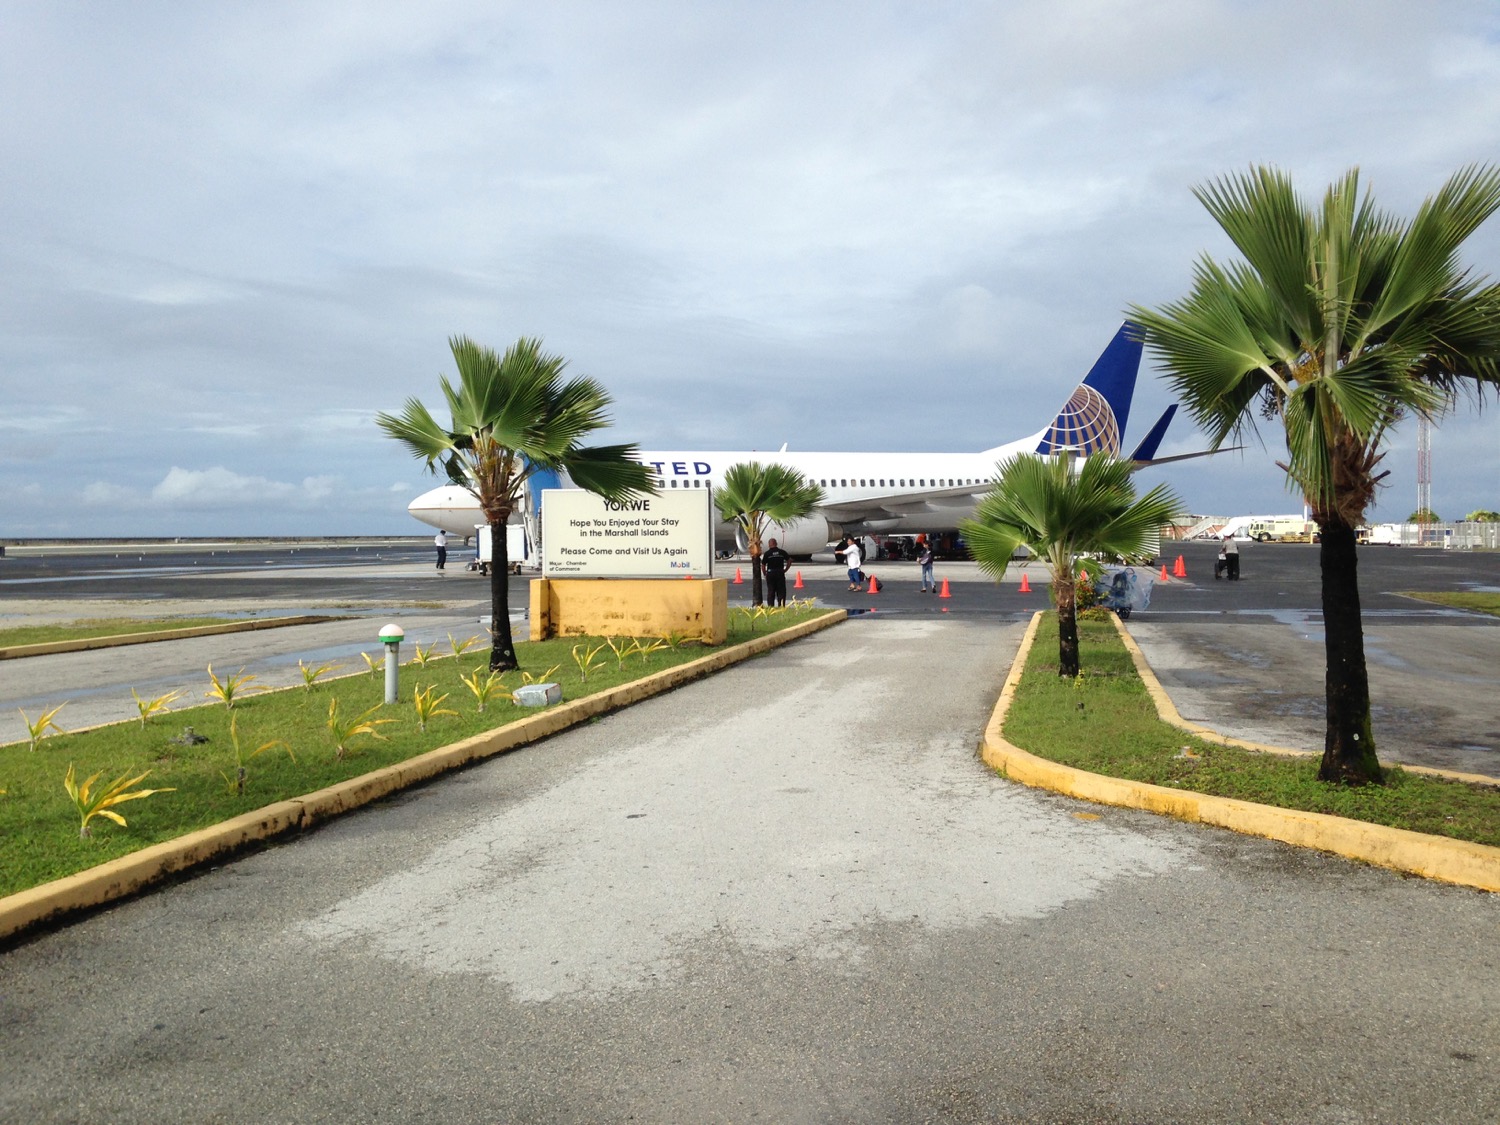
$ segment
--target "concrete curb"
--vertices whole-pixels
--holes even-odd
[[[0,647],[0,660],[91,650],[169,640],[190,638],[341,620],[338,616],[316,615],[257,619],[228,622],[222,624],[162,630],[14,646]]]
[[[0,940],[9,939],[29,929],[139,892],[176,874],[227,857],[250,845],[307,829],[434,776],[522,747],[591,719],[677,687],[844,621],[848,613],[837,610],[790,628],[749,641],[604,692],[563,703],[516,722],[296,798],[269,805],[224,822],[130,854],[64,878],[0,898]]]
[[[1103,804],[1135,808],[1324,851],[1422,877],[1500,893],[1500,848],[1460,841],[1323,814],[1284,809],[1099,775],[1036,757],[1008,743],[1002,736],[1003,725],[1043,615],[1039,611],[1031,620],[979,747],[983,760],[1003,776],[1020,783]],[[1139,670],[1156,687],[1159,712],[1164,721],[1173,722],[1159,707],[1164,694],[1132,641],[1128,645]],[[1216,735],[1214,740],[1253,749],[1269,749]],[[1178,717],[1174,724],[1193,730]]]

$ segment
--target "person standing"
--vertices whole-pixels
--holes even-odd
[[[925,536],[918,536],[917,545],[918,551],[917,560],[921,568],[921,592],[937,592],[933,568],[933,552],[931,544]]]
[[[439,572],[444,572],[447,555],[447,532],[440,529],[434,537],[437,557],[436,568]]]
[[[857,539],[849,537],[846,542],[836,553],[843,555],[848,572],[850,590],[858,590],[862,588],[860,580],[863,557],[859,543]]]
[[[762,554],[761,559],[767,582],[767,603],[773,606],[786,606],[786,574],[792,560],[790,554],[779,546],[777,539],[771,537],[768,541],[768,549]]]
[[[1238,544],[1233,536],[1226,536],[1224,550],[1228,580],[1238,580],[1240,576],[1240,560]]]

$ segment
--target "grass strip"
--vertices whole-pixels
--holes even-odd
[[[1403,591],[1403,595],[1408,597],[1454,608],[1484,613],[1495,616],[1500,616],[1500,593],[1462,591],[1435,592],[1421,591]]]
[[[1318,757],[1282,757],[1203,741],[1160,719],[1124,645],[1109,621],[1079,619],[1082,675],[1075,680],[1057,676],[1057,627],[1055,613],[1045,615],[1004,725],[1004,738],[1033,755],[1094,773],[1283,808],[1321,813],[1500,847],[1500,788],[1434,778],[1389,767],[1387,785],[1356,788],[1317,781]]]
[[[709,650],[696,642],[674,645],[645,638],[638,647],[629,639],[567,638],[518,645],[523,671],[506,674],[482,711],[470,683],[482,683],[487,673],[488,645],[476,637],[474,645],[456,656],[450,644],[436,645],[401,666],[399,702],[385,706],[383,668],[307,668],[308,685],[257,693],[252,679],[239,685],[232,710],[219,701],[77,732],[47,735],[33,751],[25,741],[0,747],[0,846],[0,896],[12,894],[290,798],[297,797],[536,714],[511,702],[510,693],[528,679],[559,682],[565,700],[581,698],[699,658]],[[97,817],[90,823],[91,837],[79,838],[80,816],[62,783],[70,765],[78,781],[102,771],[96,788],[150,771],[133,789],[173,789],[116,808],[128,823],[122,827]],[[729,646],[830,613],[802,602],[776,612],[731,610]],[[335,700],[339,722],[346,724],[369,711],[368,719],[393,720],[346,741],[342,758],[337,751],[328,711]],[[436,703],[423,731],[414,700],[419,690]],[[236,672],[220,667],[214,671],[222,685]],[[182,738],[189,725],[202,744]],[[245,768],[244,791],[239,792],[239,766]],[[259,748],[278,741],[280,745],[252,757]],[[213,688],[205,670],[204,695]],[[463,649],[468,638],[453,637]]]
[[[245,620],[237,617],[219,616],[183,617],[157,618],[107,618],[85,619],[53,624],[0,628],[0,649],[27,645],[128,635],[178,629],[220,625]]]

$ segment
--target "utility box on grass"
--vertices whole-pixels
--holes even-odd
[[[559,683],[528,683],[514,690],[513,697],[517,704],[530,707],[547,706],[560,702],[563,697]]]

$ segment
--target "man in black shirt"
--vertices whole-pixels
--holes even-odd
[[[790,554],[778,546],[778,541],[772,537],[768,542],[768,549],[762,554],[761,559],[767,581],[767,604],[774,606],[786,604],[786,573],[790,566],[791,560]]]

